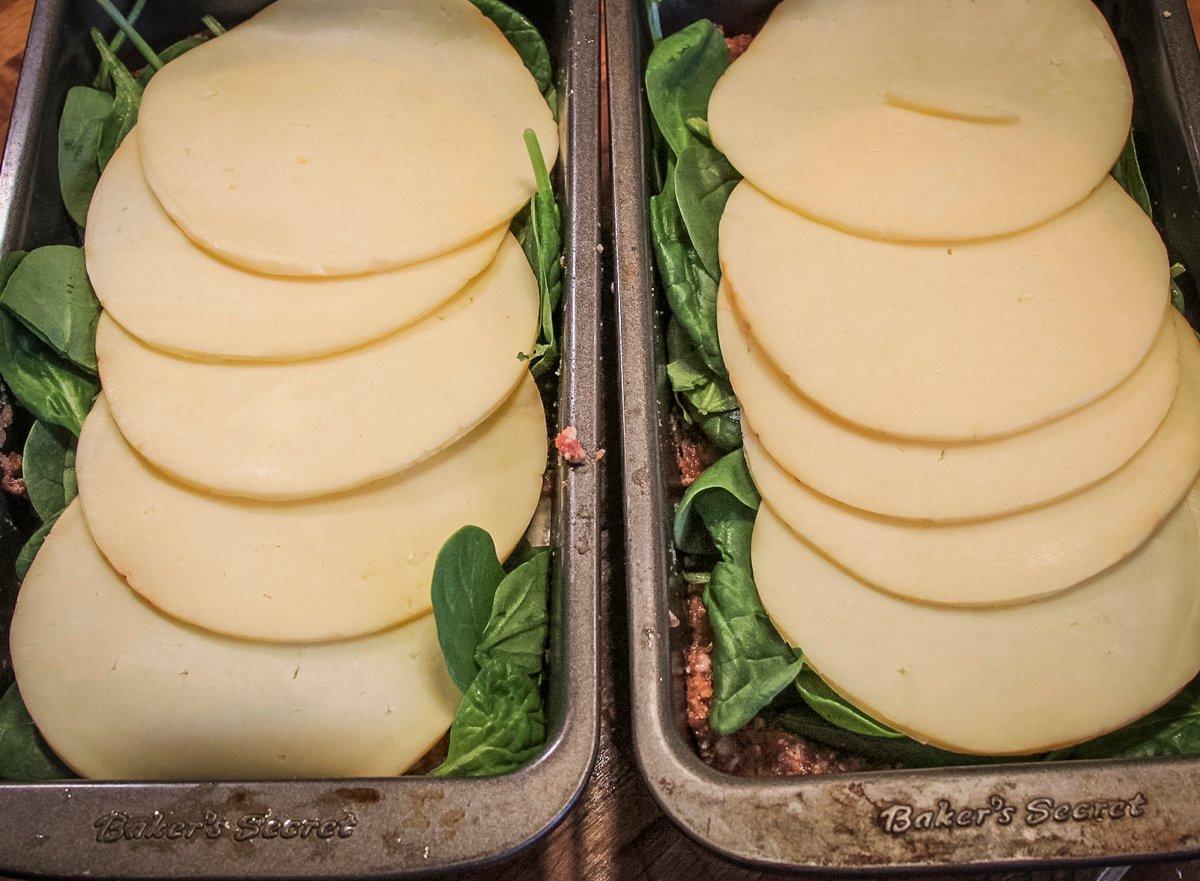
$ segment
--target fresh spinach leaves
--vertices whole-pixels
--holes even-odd
[[[16,684],[12,683],[0,698],[0,779],[15,781],[39,781],[72,778],[73,774],[61,765],[39,734],[23,702]]]
[[[1153,218],[1153,209],[1148,189],[1141,169],[1134,138],[1132,130],[1122,153],[1112,171],[1112,175],[1116,180],[1138,203],[1143,209],[1147,215]]]
[[[723,561],[738,565],[750,572],[750,541],[756,512],[761,500],[747,467],[743,451],[739,449],[724,456],[708,468],[687,489],[677,507],[674,525],[675,542],[680,549],[693,553],[705,553],[714,547]]]
[[[543,669],[548,623],[547,588],[550,572],[550,553],[543,548],[531,558],[505,575],[495,591],[490,615],[476,649],[475,659],[481,669],[493,660],[505,661],[511,666],[532,675],[538,675]]]
[[[807,706],[824,719],[844,730],[867,737],[876,737],[894,739],[905,736],[876,721],[842,698],[810,668],[806,667],[796,679],[796,687]]]
[[[545,739],[545,722],[540,691],[537,683],[523,670],[502,660],[491,660],[484,665],[466,693],[453,721],[447,758],[444,763],[430,773],[433,777],[475,777],[492,776],[516,770],[537,755]]]
[[[486,531],[476,526],[466,526],[457,531],[445,542],[436,559],[432,582],[432,601],[439,640],[450,676],[460,691],[466,692],[479,671],[476,652],[491,616],[494,596],[505,575],[497,556],[492,538]]]
[[[15,570],[18,581],[23,581],[46,537],[54,526],[58,516],[57,514],[42,523],[21,549],[15,561]]]
[[[196,34],[184,38],[172,44],[157,55],[164,65],[208,41],[210,37],[205,34]],[[140,86],[144,89],[157,72],[156,68],[148,64],[138,73],[136,78]]]
[[[739,566],[722,562],[716,564],[704,593],[704,601],[714,635],[713,653],[714,691],[709,720],[713,730],[720,734],[730,734],[745,726],[796,678],[803,664],[794,651],[779,635],[769,621],[749,572]]]
[[[535,133],[528,128],[524,133],[524,139],[534,171],[537,189],[529,204],[526,221],[516,235],[537,278],[540,296],[539,323],[539,338],[529,359],[531,372],[537,378],[553,372],[557,365],[559,353],[555,328],[555,312],[562,294],[562,264],[561,217],[545,161]]]
[[[679,156],[689,146],[702,143],[687,125],[690,118],[706,120],[709,97],[718,80],[730,64],[728,49],[721,31],[709,20],[700,20],[657,43],[648,61],[645,78],[647,98],[656,123],[675,156]]]
[[[32,427],[26,440],[22,457],[22,471],[29,499],[39,517],[44,521],[54,518],[78,495],[75,471],[75,438],[64,428],[38,420]]]
[[[721,273],[718,257],[718,233],[720,220],[729,196],[741,177],[724,155],[706,143],[694,143],[683,150],[676,158],[674,172],[674,186],[681,216],[692,245],[708,275],[719,280]]]
[[[0,305],[21,321],[25,327],[58,354],[75,365],[92,373],[96,373],[95,332],[101,308],[88,279],[82,247],[51,245],[35,249],[23,259],[5,283],[0,294]]]
[[[0,308],[0,374],[21,405],[37,418],[66,428],[77,436],[99,388],[95,378],[69,362],[44,345],[4,309]],[[6,288],[25,256],[24,252],[11,252],[0,261],[0,283]]]
[[[62,200],[71,218],[81,227],[85,227],[88,209],[100,174],[99,148],[102,130],[113,109],[113,96],[101,90],[82,85],[71,88],[68,92],[59,124],[58,137],[58,172]]]
[[[1139,720],[1116,731],[1088,742],[1049,753],[1047,759],[1090,759],[1120,757],[1151,757],[1191,755],[1200,754],[1200,680],[1196,680],[1161,708]]]
[[[553,80],[553,72],[548,48],[541,34],[529,19],[516,10],[499,0],[470,0],[474,5],[498,27],[521,58],[525,66],[533,77],[552,110],[557,114],[557,98]]]
[[[488,533],[470,525],[456,532],[444,545],[435,564],[432,597],[439,638],[449,671],[464,696],[451,727],[450,748],[446,762],[432,773],[439,776],[490,776],[514,770],[537,753],[544,739],[545,729],[540,686],[547,632],[550,555],[548,549],[532,549],[525,560],[505,574]]]
[[[739,448],[742,443],[739,403],[727,378],[716,374],[710,370],[692,341],[673,315],[668,322],[666,343],[668,360],[667,373],[673,391],[687,421],[698,426],[722,453]]]
[[[103,66],[107,68],[114,84],[115,92],[112,108],[102,123],[97,154],[100,170],[103,171],[123,139],[136,123],[142,95],[142,87],[116,56],[98,30],[93,28],[90,34],[101,56]]]

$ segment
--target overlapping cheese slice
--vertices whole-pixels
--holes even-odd
[[[244,270],[218,259],[191,242],[167,216],[145,182],[138,156],[136,129],[127,136],[104,171],[91,202],[85,245],[89,278],[104,308],[128,331],[155,348],[199,358],[288,361],[347,349],[380,338],[414,321],[451,298],[490,263],[504,237],[506,224],[451,253],[392,271],[334,279],[273,276]]]
[[[534,192],[535,182],[522,133],[533,128],[549,165],[557,155],[557,127],[536,83],[501,31],[468,0],[383,0],[331,3],[326,0],[277,0],[254,18],[179,58],[158,73],[147,88],[139,112],[140,150],[147,180],[166,211],[193,240],[233,263],[277,275],[340,275],[390,269],[454,250],[509,221]]]
[[[1133,99],[1128,76],[1111,29],[1090,0],[783,0],[748,49],[719,80],[709,101],[708,118],[714,143],[742,174],[781,203],[835,226],[895,240],[963,240],[1007,233],[1043,222],[1081,201],[1109,172],[1127,139]]]
[[[862,584],[805,544],[765,505],[760,507],[754,530],[752,555],[755,578],[764,606],[777,628],[834,689],[855,705],[915,739],[959,752],[998,755],[1033,753],[1089,739],[1132,722],[1168,700],[1200,671],[1200,547],[1195,510],[1200,501],[1195,490],[1148,542],[1119,565],[1072,589],[1042,600],[998,608],[964,609],[931,606],[900,599]]]
[[[403,772],[429,749],[448,727],[460,697],[445,669],[432,615],[370,637],[322,645],[279,645],[232,639],[185,625],[153,609],[128,588],[92,542],[78,501],[62,514],[36,558],[18,596],[9,640],[15,670],[28,711],[53,751],[80,776],[107,779],[237,779],[395,775]]]
[[[1138,548],[1179,503],[1200,473],[1200,348],[1181,315],[1175,319],[1185,337],[1185,369],[1174,405],[1154,436],[1127,464],[1105,479],[1059,501],[1011,515],[966,523],[932,524],[872,515],[840,504],[794,480],[766,451],[748,423],[743,428],[745,456],[755,483],[765,502],[797,533],[861,581],[902,597],[924,602],[969,606],[1024,602],[1067,589],[1117,563]]]
[[[1034,426],[1086,405],[1128,378],[1153,343],[1167,305],[1170,273],[1164,244],[1143,209],[1110,178],[1090,197],[1050,223],[1012,236],[977,243],[928,245],[897,244],[853,236],[799,216],[744,182],[732,192],[720,225],[720,253],[726,281],[739,311],[765,354],[793,386],[823,408],[859,426],[894,436],[949,441],[966,441],[1002,435]]]
[[[319,359],[285,363],[202,362],[169,355],[144,345],[105,314],[99,321],[96,344],[101,379],[113,417],[130,444],[150,462],[182,482],[220,494],[262,499],[306,498],[353,488],[400,472],[459,439],[495,410],[529,371],[521,353],[529,351],[537,332],[538,285],[517,241],[509,235],[493,264],[458,296],[418,322],[369,345]]]
[[[213,631],[239,637],[288,642],[315,642],[359,636],[426,614],[430,609],[430,585],[435,559],[447,537],[468,522],[489,531],[503,559],[518,542],[537,506],[546,462],[546,427],[540,394],[529,376],[495,415],[453,446],[401,474],[351,492],[294,502],[265,503],[201,493],[167,478],[134,453],[121,436],[101,395],[86,421],[80,439],[77,463],[81,499],[95,540],[111,564],[147,600],[170,615]]]
[[[718,322],[723,354],[733,387],[743,405],[743,416],[770,455],[790,474],[821,494],[860,510],[915,520],[950,521],[982,518],[1011,513],[1067,495],[1112,473],[1131,458],[1155,432],[1173,402],[1180,370],[1178,339],[1170,320],[1164,321],[1152,351],[1129,379],[1093,404],[1037,428],[995,440],[963,444],[918,443],[862,431],[828,415],[801,396],[772,368],[740,322],[725,289],[718,298]],[[1194,338],[1190,331],[1183,336],[1190,357]]]

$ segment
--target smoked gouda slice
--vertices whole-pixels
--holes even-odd
[[[150,191],[140,170],[136,129],[125,138],[102,175],[91,203],[85,246],[89,278],[104,308],[128,331],[155,348],[197,358],[288,361],[341,351],[376,339],[405,326],[451,298],[490,263],[504,237],[506,226],[496,228],[481,238],[447,254],[395,270],[340,278],[303,278],[267,275],[237,268],[196,246],[168,217]]]
[[[1114,166],[1130,130],[1132,92],[1120,51],[1105,19],[1089,0],[784,0],[749,47],[716,84],[707,110],[713,142],[747,179],[785,205],[836,226],[887,239],[955,241],[1010,233],[1045,221],[1084,199]]]
[[[1170,284],[1166,251],[1155,227],[1138,205],[1111,177],[1083,203],[1043,226],[1006,238],[956,245],[899,244],[856,237],[798,216],[743,181],[731,194],[720,226],[720,253],[726,281],[742,318],[766,355],[795,388],[840,418],[871,430],[905,438],[963,441],[999,436],[1032,427],[1090,403],[1129,376],[1148,351],[1162,322]]]
[[[958,752],[997,755],[1035,753],[1080,742],[1127,725],[1167,701],[1200,671],[1200,550],[1195,509],[1200,502],[1194,490],[1149,542],[1118,565],[1075,588],[1038,601],[998,608],[966,609],[931,606],[897,598],[861,584],[797,538],[767,506],[760,507],[754,529],[752,555],[755,578],[764,607],[778,629],[835,690],[879,720],[920,741]]]
[[[354,488],[400,472],[459,439],[499,407],[529,370],[519,354],[530,351],[537,330],[538,286],[519,244],[509,235],[492,265],[459,295],[418,322],[369,345],[317,359],[285,363],[201,362],[163,353],[140,342],[104,313],[98,325],[96,348],[101,378],[112,416],[131,445],[151,463],[184,483],[219,494],[273,500],[306,498]]]
[[[550,108],[509,40],[468,0],[384,0],[330,3],[325,0],[277,0],[252,19],[170,63],[148,85],[139,111],[140,149],[147,180],[166,211],[192,239],[233,263],[277,275],[341,275],[395,268],[456,249],[510,220],[535,191],[534,175],[522,136],[525,129],[535,130],[548,166],[557,156],[557,128]]]
[[[207,494],[175,482],[139,458],[122,438],[101,395],[83,427],[77,461],[80,494],[91,532],[108,560],[144,598],[166,613],[206,629],[233,636],[279,642],[319,642],[375,632],[430,612],[432,567],[443,544],[458,528],[471,523],[490,532],[502,560],[516,546],[538,504],[546,461],[546,423],[540,397],[532,377],[527,377],[499,411],[457,443],[401,474],[349,492],[303,501],[268,503]]]
[[[792,530],[863,582],[902,597],[923,602],[963,606],[998,605],[1027,601],[1063,591],[1121,561],[1142,544],[1184,497],[1200,473],[1200,347],[1181,316],[1177,319],[1190,340],[1185,344],[1187,363],[1175,402],[1161,426],[1146,445],[1117,472],[1064,499],[1015,514],[966,523],[931,524],[878,516],[850,508],[814,491],[794,479],[765,451],[749,423],[743,425],[744,450],[750,471],[762,497]]]
[[[718,299],[718,321],[724,359],[746,420],[771,456],[787,471],[812,489],[854,508],[911,520],[949,521],[984,518],[1014,512],[1067,495],[1112,473],[1131,458],[1155,432],[1174,400],[1180,368],[1178,335],[1166,321],[1151,353],[1129,379],[1093,404],[1037,428],[991,441],[958,444],[913,442],[866,432],[830,416],[793,390],[764,358],[752,338],[744,330],[724,290]],[[1194,335],[1187,331],[1183,345],[1189,358],[1194,358]]]
[[[13,667],[30,714],[53,751],[77,773],[87,778],[147,780],[296,778],[398,775],[428,751],[449,726],[460,697],[445,669],[432,615],[373,636],[323,645],[282,645],[230,639],[178,622],[143,602],[107,564],[90,536],[78,501],[65,509],[36,558],[19,592],[10,638]]]

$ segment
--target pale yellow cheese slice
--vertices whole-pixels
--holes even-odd
[[[835,562],[866,583],[902,597],[925,602],[965,606],[998,605],[1027,601],[1065,590],[1119,562],[1141,545],[1186,495],[1200,473],[1200,347],[1187,330],[1186,367],[1174,405],[1152,439],[1115,473],[1064,499],[1014,514],[973,522],[937,524],[883,517],[842,505],[794,480],[765,450],[748,422],[743,425],[744,451],[750,471],[762,497],[789,526]]]
[[[968,244],[938,245],[897,244],[853,236],[800,217],[743,181],[731,195],[720,225],[720,255],[725,277],[738,308],[763,351],[795,388],[842,419],[881,433],[912,438],[963,441],[998,436],[1034,426],[1090,403],[1129,376],[1148,350],[1161,324],[1170,285],[1166,251],[1150,219],[1111,177],[1090,197],[1054,221],[1014,236]]]
[[[897,240],[961,240],[1013,232],[1046,220],[1082,200],[1107,174],[1122,150],[1131,122],[1132,92],[1118,46],[1104,18],[1090,0],[784,0],[751,45],[718,82],[709,101],[708,118],[714,143],[749,180],[788,206],[836,226]]]
[[[504,237],[506,226],[498,227],[477,240],[447,254],[395,270],[341,278],[303,278],[268,275],[247,271],[213,257],[188,239],[168,217],[150,191],[139,165],[136,129],[127,136],[104,171],[91,203],[85,245],[89,278],[104,308],[127,330],[155,348],[201,358],[287,361],[326,354],[369,342],[405,326],[451,298],[489,264]]]
[[[1194,491],[1149,542],[1122,563],[1075,588],[1038,601],[998,608],[968,609],[931,606],[900,599],[863,585],[798,539],[767,506],[760,507],[751,545],[755,580],[770,619],[832,687],[869,714],[915,739],[960,752],[998,755],[1034,753],[1086,740],[1123,726],[1158,707],[1192,679],[1200,668],[1200,542],[1194,510],[1200,501]]]
[[[533,128],[549,166],[557,155],[557,128],[548,104],[506,37],[468,0],[385,0],[331,3],[326,0],[277,0],[258,16],[173,61],[147,87],[139,112],[140,148],[147,180],[165,209],[192,239],[234,263],[277,275],[339,275],[393,268],[453,250],[508,221],[532,195],[536,186],[522,131]]]
[[[496,414],[454,445],[400,475],[348,492],[303,501],[267,503],[206,494],[170,480],[135,454],[121,436],[101,395],[81,432],[76,468],[83,505],[94,539],[112,565],[147,601],[177,618],[226,635],[274,641],[315,642],[359,636],[424,615],[431,609],[430,586],[435,559],[447,537],[469,523],[489,531],[503,559],[523,534],[539,502],[547,448],[545,417],[535,382],[528,376]]]
[[[318,359],[285,363],[202,362],[169,355],[144,345],[104,313],[98,325],[96,344],[101,379],[113,417],[133,447],[161,470],[188,484],[217,493],[260,499],[305,498],[353,488],[400,472],[457,440],[495,411],[528,371],[521,354],[530,350],[537,332],[538,284],[518,243],[509,235],[491,266],[458,296],[418,322],[369,345]]]
[[[31,716],[53,751],[79,775],[90,778],[152,780],[384,776],[401,774],[436,742],[449,725],[460,698],[445,669],[432,615],[370,637],[323,645],[282,645],[230,639],[176,621],[143,602],[108,565],[92,540],[77,501],[62,514],[32,565],[18,596],[9,639],[14,670]]]
[[[949,521],[983,518],[1017,511],[1064,496],[1113,472],[1131,458],[1154,433],[1173,402],[1180,370],[1178,336],[1167,321],[1149,356],[1128,380],[1094,403],[1057,420],[1019,434],[980,443],[953,444],[912,442],[862,431],[825,413],[791,388],[768,363],[750,336],[743,329],[724,291],[718,301],[718,321],[724,359],[746,420],[766,449],[785,470],[816,491],[857,509],[913,520]],[[1189,358],[1194,358],[1194,337],[1189,331],[1183,344]]]

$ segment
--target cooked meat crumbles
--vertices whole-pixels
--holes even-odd
[[[572,465],[582,464],[587,458],[586,451],[578,439],[576,430],[574,426],[565,426],[554,439],[554,445],[562,459]]]
[[[700,596],[687,597],[686,610],[691,639],[685,658],[687,721],[696,741],[701,759],[719,771],[746,777],[774,777],[818,774],[862,770],[866,764],[863,760],[812,744],[800,737],[768,726],[761,718],[754,719],[748,726],[729,736],[716,734],[709,726],[710,705],[713,696],[712,633],[706,609]]]
[[[25,482],[22,475],[22,457],[20,453],[10,452],[8,453],[0,453],[0,485],[6,493],[17,496],[25,496],[27,491]]]
[[[727,45],[731,61],[734,61],[748,49],[754,37],[748,34],[741,34],[730,37],[726,37],[725,41]]]
[[[673,413],[671,419],[672,434],[676,456],[681,475],[681,485],[685,488],[693,483],[716,459],[716,452],[711,442],[693,426],[685,422],[677,413]]]

